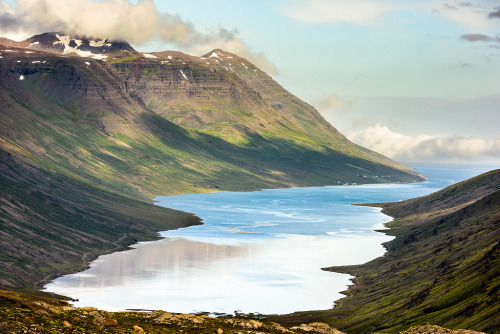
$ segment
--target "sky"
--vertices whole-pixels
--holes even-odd
[[[141,51],[177,50],[200,56],[216,48],[235,53],[249,60],[268,73],[287,90],[312,105],[334,126],[356,143],[403,162],[432,162],[500,164],[500,0],[455,1],[451,0],[209,0],[0,0],[0,35],[19,40],[47,31],[65,31],[125,40]]]

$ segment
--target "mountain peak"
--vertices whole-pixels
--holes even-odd
[[[215,49],[211,51],[202,56],[202,58],[220,58],[218,59],[227,58],[232,58],[237,57],[233,54],[228,52],[226,52],[220,49]]]
[[[119,41],[112,41],[106,38],[91,38],[83,36],[74,36],[61,32],[48,32],[30,37],[24,42],[29,43],[29,48],[44,51],[60,53],[75,53],[81,56],[97,59],[103,59],[107,58],[109,54],[117,53],[122,51],[135,52],[135,51],[127,42]]]

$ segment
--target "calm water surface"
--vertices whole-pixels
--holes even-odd
[[[61,277],[46,285],[46,290],[79,299],[75,306],[92,306],[112,311],[123,310],[130,308],[159,309],[174,312],[186,312],[205,311],[231,313],[235,311],[266,313],[288,313],[293,311],[331,308],[350,283],[351,276],[322,271],[321,267],[363,263],[384,254],[384,249],[380,244],[392,238],[374,231],[391,219],[376,208],[356,206],[351,204],[396,201],[425,195],[493,168],[462,168],[439,166],[417,166],[415,170],[429,177],[428,181],[416,184],[369,185],[280,189],[243,193],[226,192],[207,194],[193,194],[155,198],[159,205],[194,213],[203,219],[204,225],[163,232],[161,240],[136,244],[133,249],[102,256],[92,263],[87,271]]]

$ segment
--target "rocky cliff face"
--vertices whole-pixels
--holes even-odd
[[[224,73],[205,62],[201,58],[191,57],[178,53],[163,53],[154,59],[139,57],[131,61],[113,63],[113,67],[125,78],[128,83],[150,108],[176,124],[190,128],[207,130],[216,128],[222,124],[231,123],[250,130],[257,121],[267,123],[269,122],[258,113],[267,107],[266,103],[259,93],[237,77]],[[252,110],[253,122],[242,122],[242,117],[249,118],[243,114],[244,110]],[[276,118],[268,113],[270,118]]]
[[[129,61],[113,63],[113,67],[125,77],[130,86],[135,87],[137,93],[151,109],[179,125],[205,131],[220,129],[221,125],[228,129],[232,126],[236,131],[261,133],[270,132],[285,125],[296,126],[300,124],[297,114],[297,104],[312,115],[312,108],[304,103],[296,103],[287,107],[290,102],[282,99],[287,93],[267,75],[245,60],[236,56],[216,49],[209,55],[202,57],[193,57],[177,52],[167,52],[151,54],[146,58],[139,57]],[[314,118],[317,128],[328,124],[319,117]],[[278,94],[271,94],[270,90],[279,90]],[[236,139],[226,136],[228,140]]]

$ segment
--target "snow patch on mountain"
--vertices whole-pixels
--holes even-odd
[[[107,57],[106,55],[93,53],[90,51],[85,51],[78,49],[82,44],[84,42],[81,40],[72,39],[70,36],[61,36],[58,34],[56,34],[58,41],[53,42],[54,46],[60,44],[64,46],[63,54],[70,53],[75,53],[82,57],[87,57],[95,59],[106,59]],[[96,47],[96,45],[100,45],[105,40],[97,42],[91,40],[89,45]],[[72,40],[76,46],[71,46]]]
[[[213,53],[208,57],[211,58],[219,58],[220,59],[219,55],[214,51],[215,52],[211,52]]]
[[[181,69],[180,72],[185,79],[189,81],[187,77]]]

